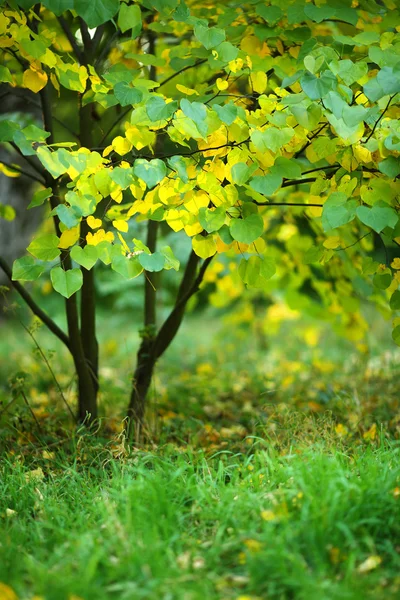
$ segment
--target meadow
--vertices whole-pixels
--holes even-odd
[[[328,330],[305,320],[282,322],[275,336],[266,336],[246,325],[233,328],[230,322],[210,314],[206,331],[196,316],[189,317],[175,346],[160,363],[154,383],[145,438],[131,447],[125,443],[121,418],[130,374],[130,355],[138,339],[123,336],[121,321],[117,316],[103,335],[108,338],[101,375],[105,383],[101,403],[102,418],[96,432],[72,424],[50,372],[30,335],[31,352],[26,352],[26,331],[11,319],[2,324],[1,486],[0,491],[0,600],[204,599],[245,600],[397,598],[400,592],[400,421],[398,401],[400,363],[398,351],[386,345],[379,329],[371,335],[369,351],[355,350]],[[66,359],[43,330],[32,333],[53,370],[67,402],[74,403],[74,393]]]

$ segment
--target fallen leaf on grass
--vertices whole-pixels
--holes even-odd
[[[359,565],[357,569],[358,573],[362,573],[360,574],[366,573],[376,568],[381,564],[382,560],[380,556],[376,555],[371,555],[363,562]]]
[[[0,582],[0,600],[18,600],[17,596],[15,593],[12,588],[7,585]]]

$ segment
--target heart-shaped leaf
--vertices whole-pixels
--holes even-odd
[[[364,206],[359,206],[356,211],[356,214],[360,221],[378,233],[380,233],[385,227],[394,228],[398,221],[398,216],[393,208],[381,200],[371,208]]]
[[[65,271],[61,266],[56,266],[49,272],[53,287],[56,291],[66,298],[69,298],[81,288],[83,283],[83,276],[81,270],[77,268]]]

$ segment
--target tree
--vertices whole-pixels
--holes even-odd
[[[11,118],[0,121],[0,140],[22,155],[38,188],[27,207],[30,211],[46,203],[54,230],[38,235],[27,248],[28,254],[9,266],[0,256],[0,265],[31,309],[70,350],[77,373],[80,420],[97,418],[98,354],[96,331],[95,264],[101,262],[127,279],[145,276],[144,323],[128,410],[131,423],[141,424],[154,365],[176,336],[189,299],[197,292],[205,276],[213,257],[228,257],[230,282],[264,291],[279,283],[291,292],[290,301],[295,306],[307,286],[318,299],[319,310],[332,317],[356,339],[363,330],[359,297],[366,297],[384,312],[400,309],[399,266],[400,223],[398,216],[400,129],[398,118],[400,83],[400,35],[394,27],[400,14],[393,0],[337,0],[333,2],[220,2],[214,4],[166,0],[121,1],[117,0],[47,0],[39,4],[26,0],[4,1],[0,21],[3,64],[0,75],[10,94],[22,87],[32,91],[32,101],[41,104],[44,123],[24,125]],[[157,327],[156,304],[160,271],[181,268],[170,246],[159,245],[166,228],[191,237],[192,249],[184,267],[174,307],[162,326]],[[64,331],[37,305],[21,281],[34,281],[49,271],[53,289],[64,297],[68,331]],[[146,240],[135,238],[140,222],[147,224]],[[400,320],[394,319],[393,340],[400,342]],[[376,261],[379,243],[384,249],[384,260]]]

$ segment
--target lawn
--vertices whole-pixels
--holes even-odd
[[[102,420],[96,434],[71,424],[49,369],[28,335],[33,352],[26,352],[26,332],[13,321],[3,325],[2,359],[1,436],[3,458],[0,470],[0,600],[137,600],[219,600],[296,599],[307,600],[399,598],[400,592],[400,480],[399,355],[378,341],[369,353],[354,350],[327,330],[305,322],[281,330],[285,345],[272,338],[266,342],[229,323],[211,321],[205,331],[192,316],[172,351],[160,362],[152,394],[146,439],[129,449],[123,441],[122,419],[136,338],[124,338],[118,319],[114,316],[108,335],[101,374],[105,390],[101,399]],[[41,330],[33,333],[50,363],[67,401],[73,404],[74,394],[62,351]],[[25,393],[5,409],[11,398],[6,375]]]

